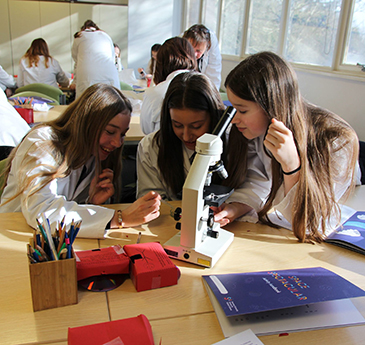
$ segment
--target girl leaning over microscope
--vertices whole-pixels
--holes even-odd
[[[247,58],[229,73],[225,82],[228,98],[237,111],[232,121],[232,127],[229,140],[227,169],[230,177],[224,182],[236,189],[232,196],[220,208],[215,210],[215,219],[224,225],[238,218],[253,222],[259,221],[291,228],[299,241],[322,241],[337,224],[340,219],[340,210],[339,199],[349,193],[356,181],[359,185],[358,147],[359,143],[355,131],[339,116],[309,103],[301,97],[295,73],[289,65],[279,56],[270,52],[261,52]]]
[[[152,190],[161,194],[161,197],[170,200],[177,200],[182,198],[181,192],[184,182],[193,160],[196,140],[203,134],[212,132],[224,111],[225,107],[215,86],[205,75],[194,71],[178,74],[171,82],[165,96],[161,111],[161,127],[159,131],[148,135],[139,143],[137,158],[137,198]]]

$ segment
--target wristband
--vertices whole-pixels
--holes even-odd
[[[123,211],[119,210],[117,211],[118,217],[118,225],[119,229],[122,229],[123,227],[122,212]]]
[[[297,172],[301,169],[301,165],[299,165],[299,167],[294,170],[293,170],[289,172],[282,171],[284,175],[291,175]]]

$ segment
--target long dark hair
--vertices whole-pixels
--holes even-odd
[[[156,65],[154,77],[154,82],[156,85],[162,81],[166,80],[167,76],[174,71],[182,69],[189,70],[197,70],[197,63],[194,50],[191,44],[186,39],[179,37],[174,37],[165,41],[159,49],[157,54],[156,61]]]
[[[96,30],[101,30],[96,23],[89,19],[84,22],[84,23],[81,27],[80,31],[79,31],[74,34],[74,38],[77,38],[81,36],[83,31],[87,30],[88,29],[92,28]]]
[[[159,150],[158,159],[158,167],[161,173],[163,180],[175,195],[181,192],[185,179],[183,152],[183,144],[180,139],[176,136],[173,130],[170,113],[170,109],[187,109],[208,111],[210,118],[210,126],[209,130],[211,133],[219,120],[224,110],[224,106],[219,93],[213,83],[204,75],[200,73],[192,71],[192,72],[181,73],[172,80],[166,93],[163,103],[161,113],[161,125],[160,130],[154,135],[153,145],[158,145]]]

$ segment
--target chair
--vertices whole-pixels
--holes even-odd
[[[60,103],[55,99],[49,96],[48,95],[33,91],[24,91],[15,94],[10,98],[23,97],[39,97],[47,99],[51,101],[53,101],[47,104],[51,105],[60,105]]]
[[[48,96],[55,100],[60,104],[66,104],[65,101],[65,96],[62,91],[60,89],[50,85],[41,83],[32,83],[19,88],[15,90],[15,94],[26,91],[34,91]]]
[[[222,101],[227,101],[228,100],[227,93],[225,92],[220,92],[220,94]]]
[[[5,176],[4,174],[8,159],[7,158],[0,161],[0,198],[3,192],[5,181]]]
[[[124,82],[120,81],[120,89],[123,90],[129,90],[133,91],[134,90],[132,86]]]

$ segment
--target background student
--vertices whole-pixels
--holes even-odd
[[[146,134],[152,133],[160,128],[160,118],[161,106],[167,89],[172,79],[178,74],[192,70],[197,70],[196,60],[193,48],[188,41],[180,37],[174,37],[165,41],[157,53],[156,67],[154,77],[155,86],[149,88],[145,91],[141,109],[140,120],[142,131]]]
[[[131,116],[131,104],[120,91],[112,86],[103,84],[95,84],[86,90],[80,98],[72,103],[59,118],[53,121],[41,124],[33,128],[16,149],[12,151],[6,174],[7,182],[1,200],[0,212],[16,212],[21,211],[30,226],[37,227],[36,220],[43,211],[51,222],[52,230],[65,214],[65,223],[69,226],[73,220],[76,222],[82,219],[82,224],[79,236],[84,237],[104,238],[105,228],[113,228],[135,226],[149,221],[159,216],[160,197],[157,193],[151,192],[120,212],[98,206],[111,200],[119,200],[121,168],[121,152],[125,134],[128,130]]]
[[[19,65],[17,84],[20,87],[34,83],[41,83],[50,85],[58,88],[60,86],[67,87],[69,84],[69,79],[66,74],[62,69],[58,61],[50,55],[48,46],[46,42],[43,38],[39,38],[32,41],[31,45],[21,59]]]
[[[118,72],[119,72],[123,70],[123,66],[121,62],[121,53],[119,45],[115,43],[113,43],[115,54],[115,67],[116,67]]]
[[[198,66],[198,70],[209,77],[215,85],[218,91],[220,88],[221,81],[222,59],[216,34],[203,25],[201,24],[195,24],[188,29],[184,32],[183,37],[189,40],[192,45],[194,49],[197,60]]]
[[[196,140],[205,133],[212,131],[218,122],[225,108],[218,92],[212,82],[204,75],[197,72],[186,72],[178,75],[171,81],[163,102],[161,113],[161,127],[159,131],[150,134],[143,138],[138,147],[137,160],[137,197],[140,197],[153,190],[160,193],[162,197],[171,200],[181,199],[181,192],[186,177],[192,163],[192,157],[195,151]]]
[[[327,224],[334,220],[338,222],[339,199],[350,191],[359,172],[357,161],[358,153],[358,139],[354,130],[342,119],[337,115],[308,103],[301,96],[294,71],[280,56],[270,52],[263,52],[248,57],[229,73],[225,83],[229,100],[237,110],[229,137],[227,169],[230,177],[224,182],[237,189],[220,209],[216,211],[215,219],[223,225],[244,215],[246,220],[253,221],[261,220],[283,225],[284,220],[300,241],[321,241],[328,231]]]
[[[153,75],[155,71],[156,63],[156,59],[158,51],[161,46],[161,44],[155,43],[151,48],[151,57],[148,64],[147,73]],[[143,68],[138,68],[138,71],[142,77],[143,78],[145,78],[146,74],[146,73]]]
[[[17,89],[16,88],[16,84],[14,80],[13,76],[9,75],[2,67],[0,64],[0,87],[5,93],[7,97],[9,97],[13,94],[13,90]]]
[[[112,85],[119,89],[120,85],[118,71],[115,66],[115,52],[112,40],[108,34],[100,29],[92,20],[86,20],[80,31],[75,34],[72,49],[72,57],[75,63],[73,84],[72,88],[76,88],[76,98],[80,96],[85,89],[96,83],[103,83]]]

